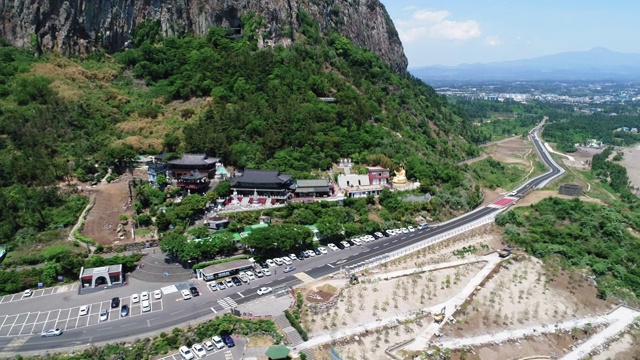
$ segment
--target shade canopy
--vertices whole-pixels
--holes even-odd
[[[285,359],[287,359],[290,351],[288,347],[284,345],[275,345],[275,346],[268,347],[270,348],[266,351],[265,355],[274,360]]]

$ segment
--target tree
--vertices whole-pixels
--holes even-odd
[[[160,243],[160,249],[164,252],[169,254],[175,257],[181,258],[182,251],[187,246],[187,240],[185,236],[181,234],[174,232],[169,232],[164,235]]]
[[[322,236],[325,239],[329,242],[344,238],[343,237],[344,229],[343,224],[333,217],[325,216],[318,220],[317,225],[316,225],[319,232]]]
[[[308,247],[313,239],[313,232],[304,226],[286,225],[274,225],[267,227],[254,230],[246,237],[241,240],[246,246],[259,252],[272,253],[279,253],[299,248]]]

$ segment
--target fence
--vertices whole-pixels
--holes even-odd
[[[387,254],[381,255],[375,257],[350,266],[345,266],[343,269],[349,273],[360,271],[372,267],[391,261],[416,251],[432,245],[473,229],[494,222],[496,214],[492,214],[475,221],[462,227],[454,229],[423,241]]]

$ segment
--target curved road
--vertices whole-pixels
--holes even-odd
[[[209,289],[201,289],[204,293],[201,297],[187,301],[183,301],[175,296],[165,296],[163,300],[167,304],[162,312],[149,314],[142,317],[126,318],[93,326],[66,331],[63,336],[52,338],[41,338],[37,336],[23,338],[19,347],[15,346],[11,337],[0,338],[0,350],[17,352],[46,351],[62,350],[70,347],[144,337],[149,334],[183,324],[213,317],[215,313],[225,311],[214,301],[210,301],[211,295]],[[253,282],[254,287],[243,286],[239,293],[246,293],[241,296],[237,291],[226,295],[238,304],[244,304],[259,298],[255,290],[261,286],[270,286],[274,288],[299,285],[303,282],[293,275],[302,271],[313,278],[319,278],[335,272],[342,266],[353,265],[383,254],[392,252],[471,223],[477,220],[503,210],[502,208],[484,206],[450,221],[423,231],[418,231],[388,238],[384,238],[365,244],[361,247],[333,252],[323,256],[296,262],[297,270],[293,273],[285,274],[279,273],[269,278],[259,279]],[[533,189],[542,187],[565,172],[558,166],[538,139],[538,127],[531,130],[530,136],[538,152],[550,171],[528,181],[511,193],[510,197],[521,197]]]

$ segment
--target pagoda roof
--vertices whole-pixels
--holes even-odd
[[[185,154],[179,159],[171,160],[167,162],[174,166],[211,166],[220,161],[219,158],[208,157],[208,155],[204,154]]]
[[[329,185],[329,181],[324,179],[319,179],[317,180],[297,180],[297,184],[298,188],[303,188],[328,187]]]
[[[288,174],[282,174],[277,170],[266,170],[246,169],[242,175],[235,177],[231,178],[230,181],[231,185],[233,186],[238,183],[252,183],[259,184],[270,183],[283,184],[291,180],[292,175]]]
[[[207,174],[201,173],[197,171],[193,171],[189,173],[181,176],[180,179],[183,180],[199,180],[204,178],[207,177]]]

